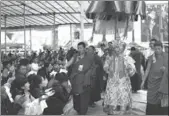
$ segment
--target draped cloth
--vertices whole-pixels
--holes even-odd
[[[141,1],[92,1],[86,12],[86,17],[90,19],[97,20],[93,22],[97,24],[92,25],[95,27],[93,27],[93,31],[98,34],[110,34],[115,33],[116,30],[119,29],[124,32],[124,37],[128,36],[127,35],[127,32],[132,30],[133,26],[132,22],[138,20],[138,15],[140,15],[142,19],[145,19],[146,17],[146,7],[145,2]]]
[[[87,18],[92,19],[99,18],[101,20],[108,20],[112,18],[112,17],[115,18],[118,16],[119,20],[123,20],[126,16],[132,16],[137,17],[139,14],[144,20],[146,17],[146,6],[144,1],[92,1],[86,12],[86,14]]]
[[[121,55],[117,57],[114,56],[108,57],[107,56],[106,61],[104,66],[104,70],[108,73],[108,79],[107,83],[106,92],[104,98],[104,109],[102,110],[108,114],[117,114],[115,115],[130,113],[130,112],[132,105],[132,101],[131,94],[132,96],[131,89],[131,85],[129,76],[132,76],[135,72],[136,70],[134,65],[134,61],[131,57],[123,56],[125,55]]]

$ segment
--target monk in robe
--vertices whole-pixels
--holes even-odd
[[[92,81],[92,76],[94,73],[93,69],[94,69],[93,65],[94,61],[94,55],[90,53],[86,52],[86,46],[84,42],[80,42],[79,44],[78,42],[78,53],[73,56],[70,61],[66,64],[65,68],[69,68],[67,67],[72,66],[72,71],[70,76],[70,80],[72,87],[73,100],[74,108],[80,116],[81,115],[86,115],[88,110],[88,105],[89,105],[91,89]]]

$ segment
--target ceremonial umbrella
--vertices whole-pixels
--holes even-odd
[[[126,36],[130,23],[131,22],[136,21],[138,20],[138,16],[140,15],[142,20],[146,18],[146,5],[144,1],[92,1],[88,8],[86,12],[86,17],[90,19],[93,19],[94,26],[93,27],[93,34],[94,32],[102,34],[108,33],[108,31],[112,32],[112,29],[115,33],[116,36],[116,31],[120,28],[124,28],[124,36]],[[99,27],[101,31],[96,31]]]

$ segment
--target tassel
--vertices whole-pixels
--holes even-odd
[[[127,17],[126,25],[124,33],[123,37],[124,36],[125,39],[127,36],[129,23],[129,18]]]
[[[91,42],[93,42],[93,40],[95,29],[96,19],[93,20],[93,24],[92,37],[90,39]]]

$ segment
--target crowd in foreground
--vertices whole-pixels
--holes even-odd
[[[125,55],[126,44],[120,40],[116,40],[112,42],[109,42],[108,46],[101,45],[102,55],[98,54],[94,46],[88,46],[83,42],[79,42],[77,49],[71,48],[66,54],[62,48],[58,52],[53,52],[48,50],[38,53],[40,54],[33,53],[26,58],[22,58],[16,55],[10,54],[7,56],[3,57],[1,81],[1,114],[4,115],[64,115],[73,114],[86,115],[89,107],[95,107],[95,102],[100,101],[101,99],[101,93],[104,92],[103,104],[103,110],[107,115],[130,114],[132,107],[132,92],[136,93],[140,89],[147,89],[148,92],[147,97],[147,105],[146,114],[151,115],[157,115],[168,114],[168,54],[162,51],[163,46],[161,42],[154,39],[150,40],[150,49],[147,56],[143,55],[136,47],[132,47],[129,55]]]

